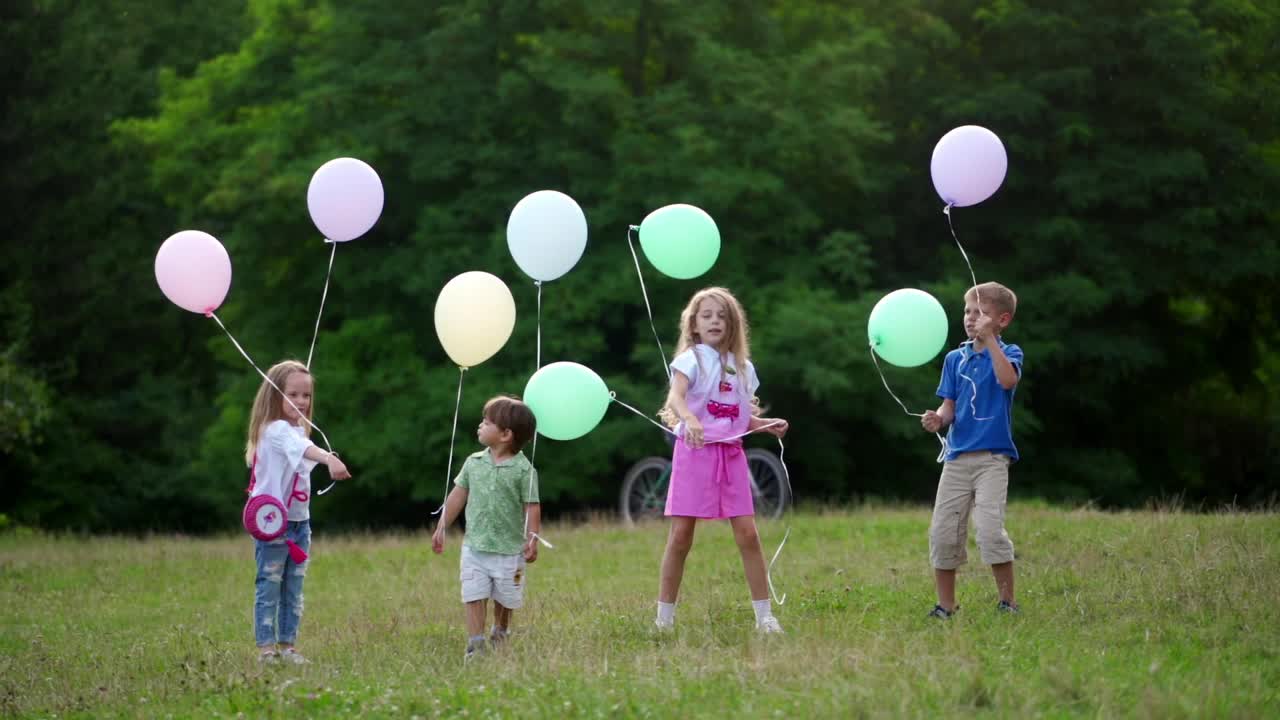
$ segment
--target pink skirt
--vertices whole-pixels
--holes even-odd
[[[681,437],[677,440],[673,455],[673,464],[664,515],[717,519],[755,515],[748,464],[740,442],[720,443],[709,443],[698,449],[690,448]]]

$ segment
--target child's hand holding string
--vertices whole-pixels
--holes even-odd
[[[338,457],[335,453],[330,452],[326,457],[324,463],[329,471],[330,477],[334,480],[343,480],[351,478],[351,474],[343,462]]]
[[[690,414],[683,419],[685,424],[685,442],[692,448],[696,449],[702,447],[704,443],[703,428],[700,422],[696,416]]]
[[[977,339],[986,342],[993,340],[998,335],[998,326],[995,320],[992,316],[985,314],[981,314],[974,322],[974,331]]]
[[[784,437],[789,428],[789,423],[781,418],[762,418],[764,425],[761,430],[778,438]]]

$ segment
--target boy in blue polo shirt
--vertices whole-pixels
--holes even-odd
[[[999,283],[989,282],[970,288],[965,295],[964,326],[968,340],[946,356],[937,395],[944,400],[938,409],[924,412],[922,426],[931,433],[950,426],[930,529],[930,558],[935,578],[937,602],[929,617],[948,619],[957,609],[955,598],[956,568],[965,562],[969,514],[973,513],[977,540],[983,563],[991,565],[999,596],[998,611],[1016,613],[1018,609],[1014,595],[1014,547],[1004,527],[1008,482],[1008,466],[1019,457],[1012,438],[1011,413],[1015,390],[1023,369],[1022,349],[1001,339],[1001,333],[1010,324],[1016,311],[1017,295]]]

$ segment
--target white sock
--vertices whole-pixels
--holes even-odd
[[[752,603],[756,618],[757,624],[767,617],[772,616],[771,603],[770,598],[759,600],[753,600]]]
[[[676,605],[675,603],[666,603],[659,600],[658,604],[657,621],[663,624],[670,624],[674,623],[674,616]]]

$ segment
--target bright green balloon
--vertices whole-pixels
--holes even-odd
[[[947,337],[947,317],[941,304],[929,293],[916,289],[901,289],[889,293],[875,305],[868,319],[868,337],[874,351],[887,362],[900,367],[913,367],[925,364],[934,358],[945,345]]]
[[[639,235],[644,254],[660,272],[677,279],[689,279],[700,276],[709,270],[717,259],[721,244],[719,231],[713,219],[706,212],[695,206],[684,204],[672,204],[651,212],[640,224]]]
[[[592,370],[580,364],[571,362],[557,362],[542,367],[529,379],[522,398],[533,412],[537,422],[537,431],[544,436],[556,440],[571,440],[585,435],[597,426],[606,412],[610,399],[607,387],[601,378]]]

